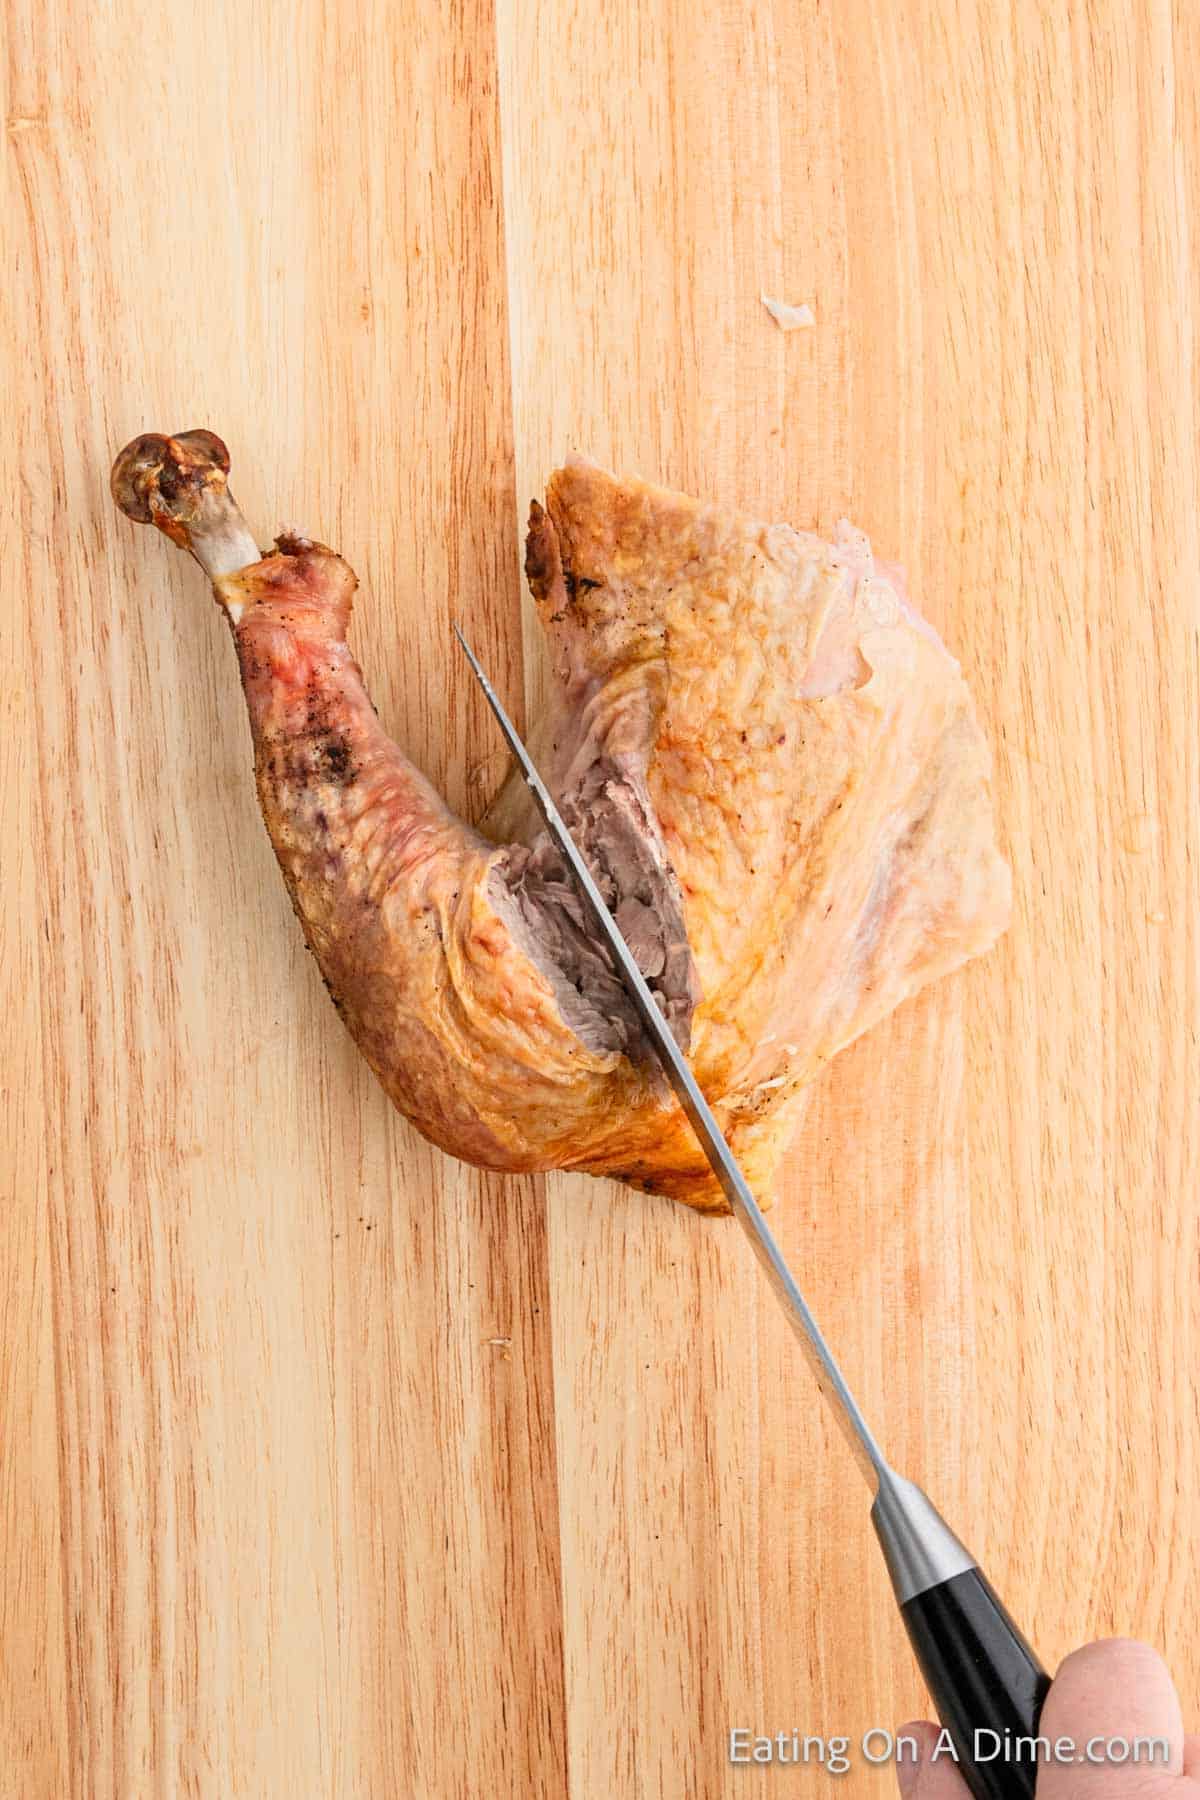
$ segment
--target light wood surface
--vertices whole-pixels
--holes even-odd
[[[1200,499],[1197,382],[1200,12],[1186,0],[622,0],[615,8],[535,0],[160,7],[10,0],[7,106],[0,998],[6,1019],[0,1223],[0,1792],[17,1800],[151,1796],[700,1796],[890,1792],[891,1774],[731,1770],[728,1728],[859,1734],[924,1708],[852,1471],[734,1228],[585,1179],[498,1180],[448,1162],[392,1115],[340,1029],[301,946],[256,813],[233,657],[197,570],[114,514],[105,489],[111,452],[137,430],[210,425],[232,445],[236,492],[263,539],[288,520],[340,547],[362,576],[354,636],[384,719],[457,804],[477,815],[502,772],[494,736],[447,631],[462,616],[507,695],[535,704],[542,673],[519,572],[523,508],[568,447],[722,501],[826,528],[846,511],[894,558],[968,671],[996,749],[999,814],[1017,888],[1014,927],[997,953],[913,1003],[840,1060],[813,1092],[775,1216],[787,1251],[897,1463],[924,1482],[980,1554],[1050,1663],[1089,1634],[1132,1631],[1162,1646],[1200,1723],[1192,1559],[1200,1517],[1197,1034],[1200,1023]],[[816,328],[784,337],[759,305],[761,290],[815,305]]]

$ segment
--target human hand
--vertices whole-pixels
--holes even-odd
[[[1036,1800],[1156,1800],[1200,1800],[1200,1735],[1185,1736],[1179,1699],[1168,1669],[1154,1649],[1133,1640],[1113,1639],[1090,1644],[1068,1656],[1061,1665],[1043,1706],[1038,1735],[1052,1745],[1064,1737],[1073,1740],[1077,1758],[1094,1739],[1097,1761],[1061,1760],[1039,1762]],[[931,1760],[940,1733],[935,1725],[922,1723],[903,1727],[903,1734],[919,1740],[919,1762],[896,1762],[902,1800],[969,1800],[968,1790],[950,1754]],[[1153,1760],[1117,1762],[1121,1740],[1132,1746],[1134,1739],[1165,1739],[1170,1751],[1164,1763],[1161,1744],[1155,1748]]]

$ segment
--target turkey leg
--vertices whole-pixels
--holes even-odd
[[[756,1194],[766,1201],[809,1083],[837,1051],[927,983],[988,948],[1008,921],[1011,882],[995,842],[988,753],[960,667],[913,607],[901,576],[844,522],[834,540],[751,518],[570,458],[531,513],[525,565],[555,671],[537,740],[550,791]],[[554,847],[503,805],[492,820],[510,842],[494,843],[456,817],[380,725],[347,641],[355,574],[330,548],[289,532],[262,558],[228,491],[229,454],[211,432],[140,436],[116,458],[112,493],[130,518],[157,526],[204,567],[232,625],[253,737],[260,807],[295,908],[339,1014],[396,1105],[432,1141],[465,1160],[501,1170],[580,1169],[716,1210],[727,1204],[649,1049],[627,996]]]
[[[382,728],[346,640],[355,576],[339,555],[294,531],[282,534],[263,558],[228,489],[229,455],[220,438],[201,429],[174,436],[144,434],[120,452],[112,472],[113,497],[128,517],[155,525],[203,566],[232,625],[253,736],[259,804],[294,906],[336,1008],[395,1103],[428,1136],[455,1154],[495,1168],[532,1169],[602,1162],[640,1173],[630,1145],[659,1144],[674,1107],[605,952],[590,935],[571,881],[546,846],[495,845],[458,818]],[[638,864],[640,820],[620,817],[607,831],[633,868]],[[647,972],[665,982],[668,960],[659,945],[645,945]],[[596,771],[588,769],[579,804],[595,812]],[[706,1179],[690,1147],[682,1158],[690,1176]]]

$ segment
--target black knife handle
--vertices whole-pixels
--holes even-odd
[[[902,1616],[939,1717],[955,1745],[958,1771],[976,1800],[1033,1800],[1038,1768],[1035,1749],[1027,1742],[1037,1736],[1041,1710],[1051,1681],[983,1573],[973,1567],[915,1595],[901,1606]]]

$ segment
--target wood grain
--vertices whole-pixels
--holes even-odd
[[[438,16],[411,0],[207,7],[201,24],[145,5],[10,0],[4,209],[15,274],[7,294],[0,794],[4,1193],[0,1217],[0,1793],[22,1800],[145,1795],[698,1796],[889,1791],[890,1774],[731,1770],[729,1727],[859,1733],[923,1708],[849,1466],[733,1227],[586,1180],[497,1181],[448,1162],[391,1115],[334,1019],[300,945],[255,811],[233,659],[199,576],[116,516],[105,492],[110,453],[137,429],[212,425],[232,444],[237,494],[262,537],[293,519],[342,548],[361,574],[355,636],[384,719],[458,804],[477,814],[501,773],[493,736],[446,637],[462,615],[509,697],[536,707],[544,672],[518,569],[522,512],[565,449],[824,530],[848,512],[895,558],[969,673],[992,738],[1017,914],[1001,949],[908,1007],[841,1058],[812,1093],[775,1216],[786,1248],[894,1457],[944,1503],[1052,1662],[1085,1636],[1121,1629],[1159,1644],[1200,1723],[1200,1659],[1188,1593],[1200,1453],[1197,1036],[1200,1025],[1200,399],[1200,14],[1184,0],[675,1],[466,0]],[[784,337],[759,305],[761,290],[815,304],[816,329]]]

